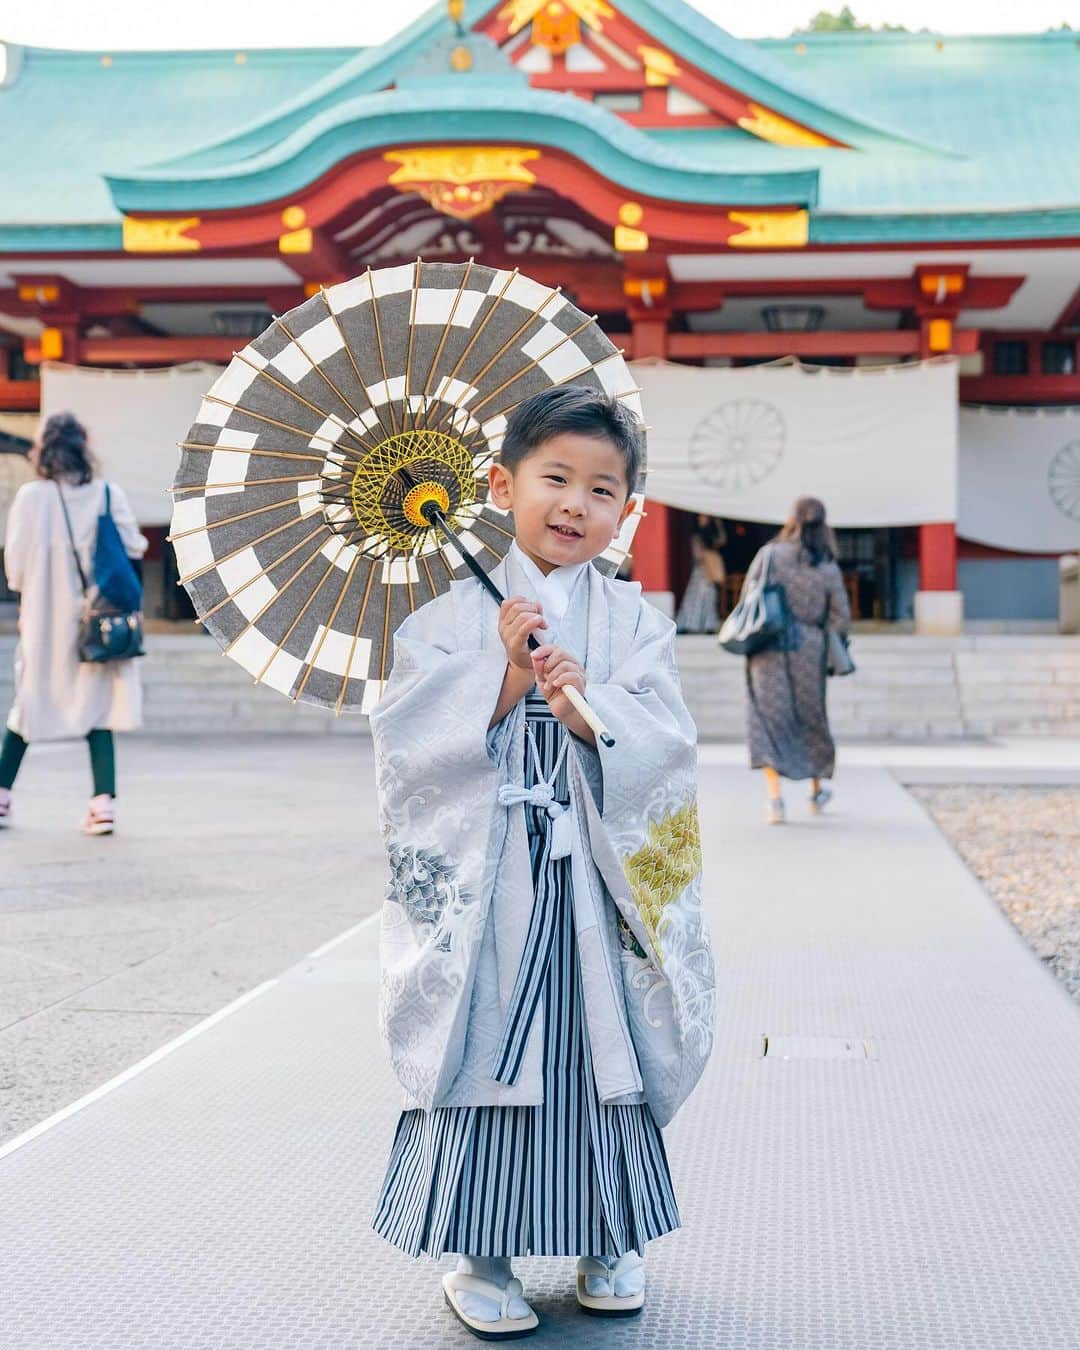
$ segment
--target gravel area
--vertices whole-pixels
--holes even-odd
[[[970,786],[912,787],[911,789],[1037,955],[1065,985],[1072,997],[1080,1003],[1080,787]]]

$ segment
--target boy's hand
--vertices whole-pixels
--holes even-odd
[[[545,644],[530,653],[532,664],[540,691],[547,701],[553,715],[560,721],[572,723],[575,730],[581,719],[563,691],[566,687],[574,687],[584,696],[586,685],[586,678],[583,666],[567,651],[551,644]]]
[[[541,605],[537,602],[519,596],[505,599],[500,606],[498,632],[506,651],[509,664],[523,671],[534,671],[533,655],[527,645],[528,636],[536,630],[546,628]]]

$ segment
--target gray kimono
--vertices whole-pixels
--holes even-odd
[[[535,1018],[517,1083],[504,1085],[490,1077],[529,924],[533,893],[523,806],[499,802],[499,787],[524,782],[524,703],[488,731],[506,668],[495,602],[472,579],[461,581],[407,618],[395,635],[393,673],[371,717],[382,828],[392,871],[382,915],[380,1025],[408,1107],[538,1104],[541,1100],[542,1017]],[[614,734],[615,747],[595,749],[573,736],[569,761],[573,903],[584,1006],[598,1096],[603,1104],[648,1102],[658,1124],[667,1124],[698,1081],[711,1050],[715,1007],[714,964],[700,901],[700,852],[696,800],[696,732],[684,703],[674,662],[674,625],[641,598],[640,585],[611,580],[589,565],[576,584],[557,639],[586,665],[588,699]],[[503,594],[531,593],[507,558],[491,574]]]

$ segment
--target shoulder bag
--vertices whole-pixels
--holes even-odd
[[[88,582],[76,546],[69,514],[59,482],[55,480],[72,552],[78,573],[84,601],[77,643],[79,661],[85,663],[104,663],[144,656],[142,644],[143,633],[141,612],[137,609],[108,608],[91,605]],[[95,578],[103,601],[107,605],[111,602],[96,574],[99,551],[106,556],[112,552],[111,542],[107,542],[104,550],[100,549],[101,522],[107,520],[119,543],[119,536],[111,517],[109,488],[106,484],[105,511],[99,518],[99,536],[95,546]],[[105,575],[114,594],[120,590],[113,571]],[[134,593],[129,585],[124,594],[129,600]],[[138,579],[127,560],[133,579],[138,587]],[[137,594],[141,605],[141,585]]]
[[[736,655],[750,655],[766,649],[787,647],[792,626],[791,615],[783,583],[771,582],[772,546],[766,545],[764,564],[759,575],[746,587],[738,602],[724,622],[718,635],[718,643],[725,650]]]

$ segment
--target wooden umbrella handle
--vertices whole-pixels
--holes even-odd
[[[563,686],[562,690],[568,700],[593,731],[599,741],[603,743],[606,748],[612,748],[616,742],[598,715],[578,689],[571,686]]]

